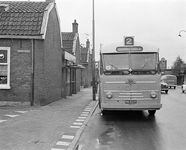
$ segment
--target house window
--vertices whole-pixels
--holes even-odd
[[[0,47],[0,89],[10,89],[10,47]]]

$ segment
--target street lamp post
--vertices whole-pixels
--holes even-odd
[[[186,32],[186,30],[181,30],[178,35],[179,36],[181,37],[181,32]]]
[[[184,80],[184,70],[185,72],[184,67],[182,63],[181,70],[181,72],[180,70],[182,77],[183,75],[183,82]],[[180,31],[178,36],[182,37],[181,36],[181,32],[186,32],[186,30],[182,30]]]
[[[93,45],[92,54],[92,86],[93,100],[96,100],[96,92],[95,77],[95,27],[94,12],[94,0],[92,0],[92,10],[93,8],[92,13],[93,13],[92,16],[93,17],[92,20],[92,30],[93,34],[92,35],[93,44],[92,47]]]

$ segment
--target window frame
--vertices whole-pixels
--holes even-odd
[[[0,63],[0,65],[7,65],[7,84],[0,84],[0,89],[10,89],[11,88],[10,85],[10,47],[0,47],[0,50],[6,50],[7,52],[7,63]]]

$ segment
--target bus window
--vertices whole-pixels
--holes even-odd
[[[157,63],[156,57],[157,59],[156,55],[158,54],[148,54],[145,53],[141,54],[131,54],[131,69],[133,70],[132,73],[133,74],[156,74],[157,72],[157,65],[156,61]]]
[[[145,70],[150,69],[154,69],[158,68],[156,66],[156,59],[155,54],[131,54],[131,64],[132,64],[131,68],[135,70]]]
[[[114,70],[125,70],[127,69],[128,71],[129,67],[129,58],[128,54],[115,54],[113,55],[103,55],[104,65],[104,69],[107,70],[113,71]]]

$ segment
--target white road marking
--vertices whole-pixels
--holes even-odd
[[[86,120],[80,119],[75,120],[78,122],[84,122]]]
[[[91,107],[86,107],[85,109],[89,110],[93,109]]]
[[[88,116],[88,114],[81,114],[81,116]]]
[[[69,146],[70,144],[70,142],[58,141],[56,144],[56,145]]]
[[[82,125],[84,123],[77,122],[72,123],[75,125]]]
[[[80,128],[80,126],[70,126],[70,128]]]
[[[80,119],[86,119],[86,117],[77,117]]]
[[[13,111],[15,112],[22,113],[22,114],[28,112],[26,111]]]
[[[0,120],[0,123],[7,121],[8,120]]]
[[[90,109],[84,109],[84,111],[90,112],[92,110]]]
[[[66,150],[66,149],[54,148],[50,149],[53,150]]]
[[[90,112],[81,112],[84,114],[88,114]]]
[[[63,134],[62,139],[73,139],[74,137],[75,136],[68,135],[64,135]]]
[[[20,115],[3,115],[5,116],[13,118],[18,116]]]

